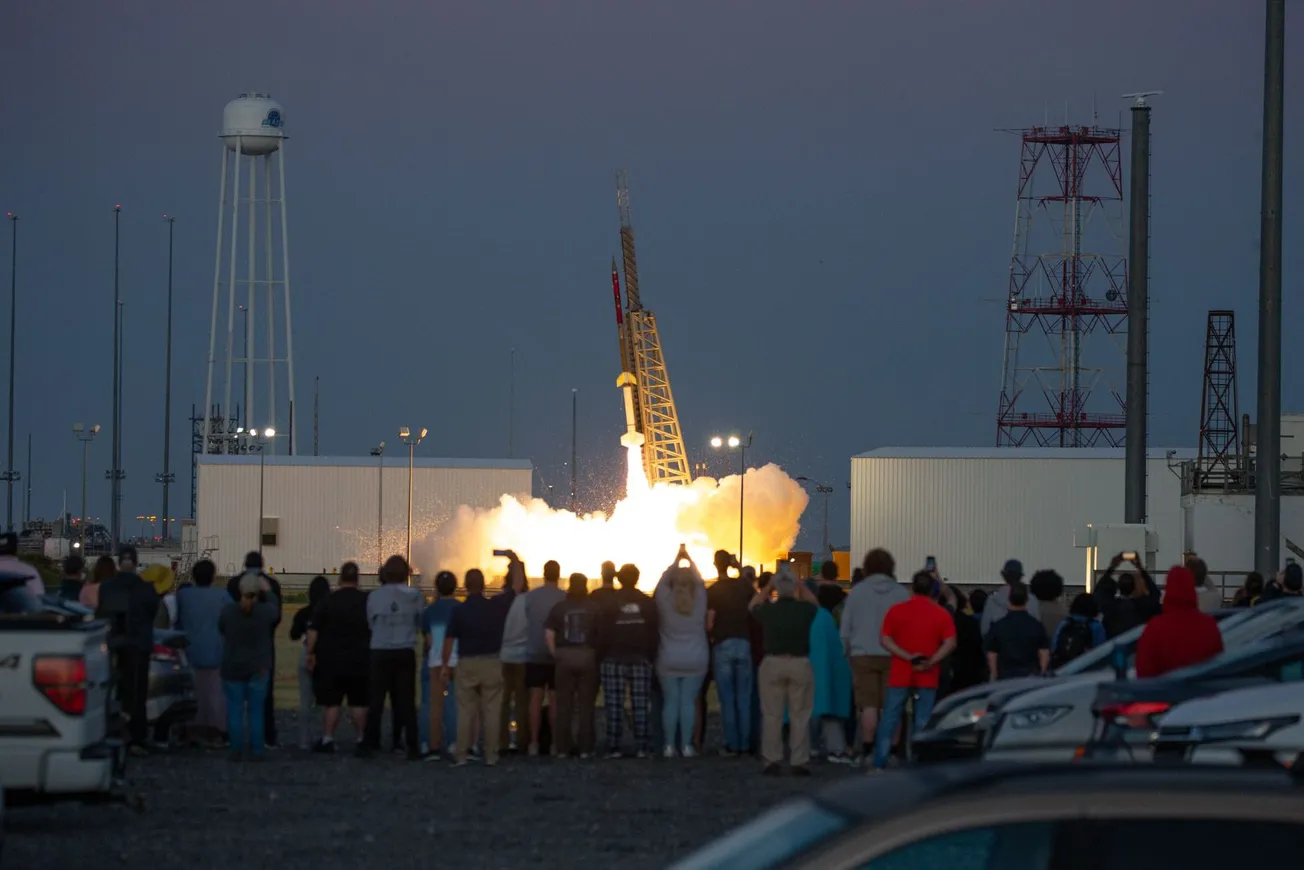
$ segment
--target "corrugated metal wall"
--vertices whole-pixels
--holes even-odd
[[[375,571],[378,565],[376,540],[381,469],[376,465],[333,466],[322,464],[276,465],[269,459],[264,471],[264,517],[278,519],[278,546],[264,548],[264,562],[278,573],[329,573],[348,560],[356,561],[364,573]],[[246,463],[200,461],[199,467],[197,517],[201,549],[216,544],[215,560],[220,572],[227,573],[239,565],[247,552],[258,548],[260,466],[256,460]],[[532,471],[528,468],[415,467],[413,478],[413,542],[419,541],[450,516],[456,506],[495,507],[502,494],[530,495]],[[383,556],[405,551],[408,495],[408,468],[405,460],[402,465],[388,464],[383,468]]]
[[[922,566],[928,554],[936,556],[942,573],[956,583],[995,583],[1005,559],[1016,558],[1023,562],[1026,574],[1045,567],[1056,570],[1071,584],[1082,583],[1087,551],[1074,547],[1074,531],[1092,525],[1123,523],[1124,462],[1122,458],[1058,458],[1000,457],[912,458],[861,456],[852,458],[851,529],[853,566],[873,547],[885,546],[896,559],[901,580]],[[1148,518],[1159,537],[1158,565],[1165,567],[1179,560],[1183,545],[1180,480],[1168,469],[1166,460],[1151,458],[1148,463]]]

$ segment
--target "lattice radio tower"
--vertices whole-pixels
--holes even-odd
[[[1113,380],[1121,384],[1124,367],[1127,312],[1121,129],[1093,126],[1034,127],[1015,131],[1021,138],[1021,156],[1007,304],[1003,381],[997,420],[997,446],[1022,446],[1031,439],[1039,447],[1122,446],[1125,430],[1124,396]]]
[[[623,318],[619,289],[619,280],[613,267],[613,284],[616,292],[617,316],[621,340],[622,376],[617,385],[623,387],[632,379],[627,395],[633,395],[632,407],[627,406],[629,421],[643,437],[642,454],[645,473],[650,483],[690,484],[692,477],[654,313],[642,307],[639,289],[636,256],[626,173],[622,170],[617,173],[617,186],[622,256],[625,285]]]
[[[1228,489],[1241,482],[1240,429],[1237,390],[1234,312],[1229,310],[1215,310],[1208,313],[1201,409],[1200,435],[1194,485],[1195,489]]]

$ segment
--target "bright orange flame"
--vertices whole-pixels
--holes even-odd
[[[447,569],[461,575],[471,567],[482,567],[492,576],[503,576],[507,560],[491,556],[494,549],[513,549],[524,561],[531,576],[539,576],[544,561],[557,559],[564,575],[578,571],[596,579],[603,561],[637,564],[642,571],[640,586],[650,589],[684,543],[703,573],[709,575],[715,549],[738,551],[740,477],[734,474],[719,481],[702,477],[687,486],[648,483],[643,470],[640,446],[627,447],[627,494],[608,515],[598,512],[581,516],[552,508],[540,499],[520,500],[505,494],[493,510],[459,507],[448,521],[414,548],[414,559],[424,575]],[[772,464],[746,471],[744,557],[747,564],[771,564],[789,551],[800,529],[799,519],[809,499],[804,489],[777,466]]]

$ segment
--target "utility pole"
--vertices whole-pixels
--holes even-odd
[[[32,433],[29,431],[27,450],[27,475],[26,480],[27,484],[25,505],[24,506],[24,523],[30,522],[31,518],[32,490]]]
[[[14,470],[14,433],[16,338],[16,260],[17,252],[16,237],[18,218],[16,214],[8,213],[11,226],[11,292],[10,333],[8,411],[8,439],[6,468],[3,477],[6,483],[6,531],[13,531],[13,483],[22,477]]]
[[[508,458],[514,458],[514,429],[515,407],[515,349],[513,346],[510,350],[509,393],[508,448]]]
[[[1258,350],[1258,413],[1255,476],[1255,569],[1265,577],[1273,577],[1279,569],[1281,465],[1280,422],[1281,400],[1281,305],[1284,77],[1285,0],[1266,0],[1266,23],[1263,128],[1262,188]]]
[[[577,495],[577,404],[578,388],[572,388],[572,444],[571,467],[570,506],[571,513],[578,512]]]
[[[169,517],[169,484],[175,480],[175,476],[170,470],[170,416],[172,363],[173,287],[173,236],[175,217],[164,214],[164,218],[168,225],[167,319],[166,337],[165,374],[165,414],[163,434],[163,472],[156,477],[156,482],[162,483],[163,489],[162,512],[162,529],[164,542],[170,540]]]
[[[313,456],[319,456],[319,375],[314,380],[314,397],[313,420]]]
[[[1135,100],[1132,109],[1131,174],[1127,297],[1126,416],[1125,443],[1125,523],[1142,524],[1146,521],[1147,498],[1148,328],[1148,275],[1150,208],[1150,111],[1146,98],[1163,92],[1152,91],[1125,95]]]
[[[114,264],[113,287],[113,363],[112,418],[113,431],[111,453],[111,467],[109,475],[111,485],[110,554],[117,555],[120,536],[120,490],[122,471],[120,466],[121,430],[120,409],[121,405],[120,334],[121,319],[119,283],[120,271],[120,219],[121,205],[114,205]]]

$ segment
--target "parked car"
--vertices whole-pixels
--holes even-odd
[[[1132,761],[1151,761],[1150,743],[1161,719],[1176,705],[1198,698],[1207,698],[1243,688],[1304,681],[1304,631],[1294,629],[1230,651],[1202,663],[1155,678],[1107,684],[1100,687],[1092,707],[1095,725],[1091,739],[1086,743],[1086,754],[1092,757]]]
[[[1039,690],[1024,693],[1009,702],[991,723],[984,758],[992,760],[1063,762],[1082,758],[1095,732],[1095,719],[1092,709],[1099,687],[1107,683],[1123,682],[1134,677],[1131,651],[1126,659],[1117,647],[1113,669],[1089,672],[1067,680],[1059,680]],[[1258,607],[1239,610],[1241,615],[1227,616],[1220,625],[1226,650],[1236,650],[1277,632],[1304,625],[1304,601],[1281,599]]]
[[[185,650],[189,642],[184,631],[155,629],[153,650],[151,655],[146,709],[147,718],[157,743],[167,743],[178,728],[193,720],[197,713],[196,691],[194,673]]]
[[[8,805],[74,799],[97,801],[110,799],[117,794],[125,760],[122,744],[112,737],[110,693],[111,684],[106,625],[79,614],[49,608],[40,612],[0,615],[0,733],[0,778]]]
[[[1178,704],[1162,718],[1152,744],[1155,762],[1184,762],[1237,766],[1262,763],[1304,768],[1304,682],[1292,682],[1236,690]]]
[[[1304,841],[1304,780],[1283,770],[1239,770],[1192,766],[1162,767],[1077,765],[959,764],[900,770],[878,778],[861,778],[780,805],[672,866],[677,870],[903,870],[942,868],[1042,870],[1154,870],[1161,867],[1236,867],[1252,852],[1255,870],[1295,870],[1299,865],[1299,843]]]
[[[937,704],[925,730],[913,736],[912,745],[914,760],[924,763],[980,757],[986,745],[990,724],[998,720],[1000,713],[1009,702],[1028,692],[1045,688],[1053,681],[1067,679],[1083,674],[1109,674],[1115,666],[1116,651],[1131,660],[1135,653],[1135,646],[1145,626],[1138,626],[1090,650],[1046,677],[1038,676],[996,681],[972,687],[947,697]],[[1252,617],[1252,612],[1245,609],[1228,609],[1214,615],[1225,627]]]

